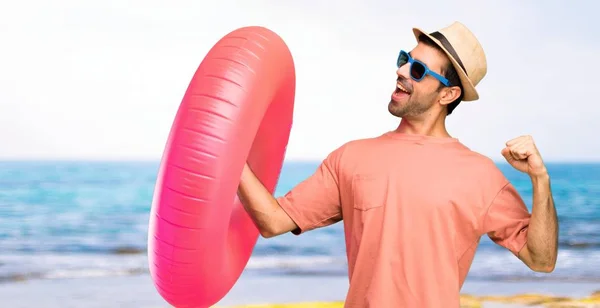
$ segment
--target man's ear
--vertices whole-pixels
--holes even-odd
[[[442,105],[447,105],[451,103],[460,97],[462,91],[461,91],[460,87],[456,86],[452,86],[454,87],[448,87],[444,88],[440,91],[439,102]]]

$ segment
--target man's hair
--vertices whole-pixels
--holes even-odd
[[[450,59],[448,59],[448,64],[441,70],[440,74],[448,79],[450,86],[457,86],[461,89],[461,93],[459,97],[454,101],[447,105],[447,115],[450,115],[452,112],[459,104],[462,100],[464,95],[464,90],[458,74]],[[444,53],[444,52],[435,42],[425,35],[421,34],[418,38],[418,41],[423,43],[428,46],[435,48],[441,52]],[[442,89],[445,85],[441,84],[439,85],[438,90]]]

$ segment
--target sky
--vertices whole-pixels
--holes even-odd
[[[337,147],[350,140],[375,136],[396,128],[399,120],[388,113],[387,104],[395,85],[395,60],[400,49],[411,50],[415,45],[412,26],[433,32],[458,20],[470,28],[483,45],[488,60],[488,73],[478,87],[479,101],[462,103],[448,119],[448,128],[451,134],[472,149],[499,161],[504,142],[521,135],[532,135],[546,161],[600,161],[600,106],[597,77],[600,73],[600,22],[596,15],[600,1],[420,1],[376,0],[368,1],[312,0],[194,1],[118,0],[57,1],[22,0],[2,2],[0,8],[0,159],[50,159],[159,160],[176,111],[193,74],[208,51],[222,36],[240,27],[255,25],[267,27],[279,34],[290,48],[296,65],[297,85],[293,126],[286,155],[287,160],[320,160]]]

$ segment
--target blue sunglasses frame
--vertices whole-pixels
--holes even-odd
[[[425,78],[425,76],[429,75],[435,78],[447,87],[451,85],[448,80],[444,77],[433,71],[428,68],[427,65],[420,61],[412,58],[408,52],[401,50],[398,56],[397,63],[398,68],[407,63],[411,64],[410,65],[410,77],[414,80],[419,82]],[[416,78],[413,74],[413,67],[415,63],[423,67],[424,72],[420,78]],[[406,61],[403,60],[405,57]]]

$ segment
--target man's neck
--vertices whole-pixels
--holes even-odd
[[[441,118],[427,120],[415,119],[409,119],[403,118],[400,123],[396,131],[396,132],[405,134],[422,135],[434,137],[451,137],[447,130],[445,126],[445,120],[442,116]]]

